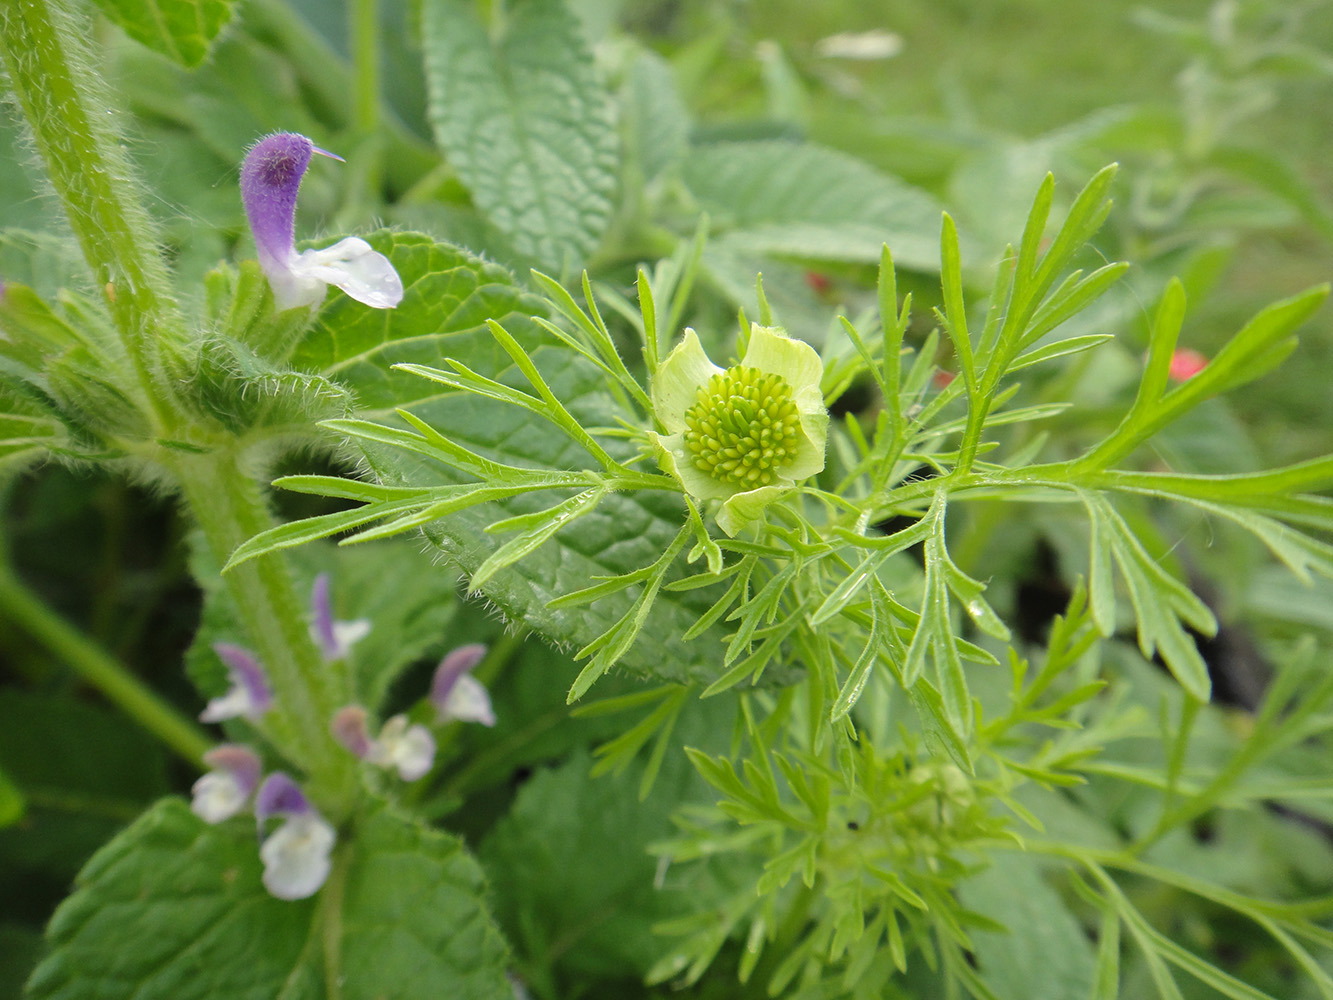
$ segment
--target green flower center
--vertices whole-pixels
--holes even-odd
[[[754,367],[736,366],[715,375],[699,389],[696,402],[684,415],[685,424],[684,440],[694,466],[720,482],[754,488],[771,484],[777,477],[775,470],[795,457],[800,431],[800,418],[790,384],[778,374],[765,373]]]

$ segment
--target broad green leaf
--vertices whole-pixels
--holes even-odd
[[[695,147],[683,163],[684,180],[702,208],[709,213],[717,239],[732,251],[807,259],[879,263],[884,244],[890,245],[897,266],[930,272],[938,270],[938,235],[942,206],[928,194],[840,152],[818,146],[775,142],[732,142]]]
[[[691,123],[686,105],[676,85],[670,64],[655,52],[645,48],[637,52],[626,74],[620,97],[622,109],[622,127],[625,137],[625,165],[628,170],[636,172],[639,183],[649,184],[682,160],[686,154]]]
[[[483,906],[481,872],[456,839],[384,810],[373,811],[338,848],[332,885],[311,899],[291,902],[274,899],[263,887],[253,824],[240,818],[218,826],[205,825],[178,799],[163,799],[102,850],[80,874],[77,890],[58,909],[47,932],[51,950],[29,981],[28,997],[57,1000],[190,1000],[223,997],[233,1000],[319,1000],[331,978],[343,1000],[367,1000],[387,996],[454,996],[488,1000],[507,1000],[513,994],[505,976],[506,947]]]
[[[461,357],[474,365],[502,356],[485,326],[488,318],[508,324],[515,315],[539,310],[540,304],[520,290],[509,272],[463,250],[419,234],[379,232],[366,238],[371,245],[389,257],[405,284],[404,300],[393,310],[372,310],[340,293],[330,292],[311,329],[297,346],[291,360],[298,369],[318,373],[353,390],[359,417],[388,415],[396,407],[431,398],[443,390],[426,379],[390,368],[398,363],[440,366],[446,357]]]
[[[134,39],[151,49],[187,67],[195,67],[203,62],[213,41],[228,23],[237,0],[95,0],[99,9]]]
[[[129,720],[97,706],[65,697],[33,694],[10,688],[0,691],[0,769],[29,802],[22,823],[0,830],[0,896],[25,891],[13,881],[23,872],[40,873],[62,885],[68,882],[92,853],[144,807],[168,790],[166,755],[156,740]]]
[[[1038,863],[1020,855],[1007,855],[985,870],[959,883],[958,892],[962,905],[1008,928],[1007,935],[978,930],[971,934],[980,977],[1000,1000],[1069,1000],[1087,997],[1091,992],[1097,963],[1083,926],[1050,884]]]
[[[573,274],[597,245],[610,220],[617,177],[618,144],[611,97],[599,79],[577,20],[561,0],[518,0],[495,10],[496,23],[488,27],[479,20],[472,0],[426,0],[421,11],[429,98],[428,114],[438,145],[481,209],[525,257],[559,273]]]
[[[643,767],[642,757],[624,773],[590,777],[593,760],[584,752],[577,753],[553,769],[540,771],[521,787],[510,813],[496,825],[478,851],[484,867],[495,875],[496,915],[530,963],[545,970],[555,967],[569,975],[642,977],[666,946],[651,930],[655,922],[692,912],[716,882],[716,873],[693,865],[670,870],[664,887],[654,887],[655,861],[647,847],[676,833],[669,815],[678,804],[709,794],[678,748],[672,748],[648,800],[640,802],[636,790]],[[713,704],[695,704],[688,711],[697,720],[705,715],[717,720],[717,730],[725,733],[730,726]],[[689,724],[686,739],[698,738],[700,726]]]

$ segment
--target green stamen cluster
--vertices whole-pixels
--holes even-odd
[[[767,486],[778,477],[774,470],[794,457],[800,429],[799,413],[789,383],[778,374],[767,374],[754,367],[735,366],[714,376],[698,390],[697,401],[684,415],[686,429],[683,436],[695,467],[721,482],[752,487]]]

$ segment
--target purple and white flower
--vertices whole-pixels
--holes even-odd
[[[320,303],[329,284],[335,285],[355,299],[372,308],[394,308],[403,298],[403,284],[388,259],[358,237],[348,237],[329,247],[295,252],[294,223],[297,193],[313,153],[341,159],[314,146],[309,138],[295,133],[278,133],[261,138],[248,152],[241,167],[240,184],[246,214],[255,239],[259,263],[269,280],[279,310]]]
[[[331,869],[331,852],[336,840],[335,830],[310,803],[296,783],[284,772],[275,772],[267,777],[256,795],[255,811],[262,837],[269,818],[278,817],[285,821],[264,839],[259,849],[264,868],[262,880],[269,893],[279,899],[294,900],[310,897],[323,885]]]
[[[243,810],[258,785],[262,766],[259,756],[247,747],[241,745],[223,744],[205,753],[202,758],[212,769],[196,781],[192,788],[192,811],[207,823],[216,824],[235,816]]]
[[[425,775],[433,765],[436,748],[434,738],[424,725],[410,723],[405,715],[397,715],[386,721],[378,737],[373,739],[369,735],[366,709],[354,705],[345,707],[336,713],[331,724],[331,730],[336,739],[358,758],[386,769],[395,769],[404,781],[414,781]]]
[[[325,572],[315,579],[312,590],[310,634],[318,646],[325,661],[331,663],[346,659],[353,644],[366,636],[372,630],[370,621],[363,619],[348,622],[336,621],[333,616],[330,589],[330,577]]]
[[[496,722],[488,692],[470,673],[486,653],[486,646],[472,643],[454,650],[441,661],[434,674],[430,698],[441,721],[454,720],[476,722],[486,726],[494,726]]]
[[[201,721],[210,723],[238,717],[256,720],[272,706],[272,695],[265,671],[252,654],[241,647],[225,643],[217,643],[212,648],[227,667],[231,686],[225,694],[211,700],[199,717]]]

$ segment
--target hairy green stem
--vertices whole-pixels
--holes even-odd
[[[346,702],[348,684],[338,665],[325,664],[308,631],[305,600],[298,594],[284,556],[273,552],[237,566],[222,578],[236,607],[247,638],[267,672],[274,692],[275,707],[265,720],[277,749],[306,772],[324,809],[338,822],[353,807],[357,784],[354,760],[332,737],[328,726],[334,712]],[[209,455],[174,455],[170,463],[216,563],[221,566],[241,542],[273,526],[273,521],[256,481],[242,468],[237,455],[220,447]]]
[[[32,637],[136,722],[196,768],[201,768],[201,757],[214,743],[203,730],[178,712],[132,674],[125,666],[50,608],[5,566],[0,564],[0,618],[7,619]]]
[[[87,33],[59,0],[28,0],[0,5],[0,55],[10,83],[84,256],[104,294],[149,405],[161,418],[169,397],[159,384],[162,345],[178,340],[183,327],[173,299],[168,271],[158,250],[155,232],[143,207],[145,198],[113,123],[115,111],[81,37]]]

